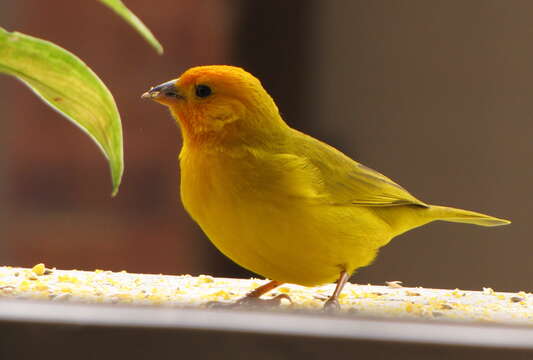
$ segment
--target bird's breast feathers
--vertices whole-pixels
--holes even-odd
[[[335,280],[341,267],[350,270],[368,263],[374,255],[376,246],[365,237],[352,237],[353,228],[368,210],[354,207],[345,212],[338,206],[324,206],[327,196],[323,191],[323,187],[316,169],[300,157],[288,154],[269,155],[267,160],[259,154],[250,154],[255,159],[245,158],[210,157],[204,154],[187,154],[181,157],[181,188],[182,200],[187,210],[219,250],[239,264],[262,275],[284,281],[311,285]],[[306,256],[302,258],[301,251],[305,248]],[[345,251],[346,243],[350,243],[349,251]],[[379,223],[370,227],[382,227]]]

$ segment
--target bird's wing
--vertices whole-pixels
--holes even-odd
[[[428,207],[428,205],[417,199],[401,186],[382,174],[354,161],[336,149],[324,143],[309,136],[300,133],[298,137],[298,144],[295,143],[296,155],[305,159],[317,169],[320,175],[320,179],[315,179],[317,191],[323,194],[323,198],[331,204],[339,205],[382,206],[416,205]]]
[[[333,200],[337,200],[342,203],[350,202],[355,205],[372,206],[420,205],[426,207],[427,205],[413,196],[406,190],[402,187],[383,175],[363,165],[353,161],[351,168],[347,171],[343,171],[340,175],[342,180],[328,183],[328,191],[329,190]],[[333,172],[329,168],[326,172]]]

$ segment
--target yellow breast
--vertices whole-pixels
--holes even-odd
[[[335,281],[341,270],[352,271],[371,262],[384,238],[386,226],[377,216],[374,221],[359,223],[357,219],[368,219],[368,210],[364,208],[326,207],[318,203],[314,203],[303,196],[288,195],[284,189],[298,184],[286,184],[287,179],[280,174],[264,174],[268,169],[255,166],[249,159],[215,156],[199,153],[186,153],[181,155],[181,197],[186,209],[220,251],[240,265],[267,278],[309,286]],[[302,187],[301,192],[308,191]]]

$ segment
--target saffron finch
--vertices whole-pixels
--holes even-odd
[[[337,281],[337,288],[325,305],[326,309],[338,309],[338,296],[347,280],[355,270],[371,263],[379,249],[399,234],[436,220],[491,226],[506,225],[509,221],[470,211],[426,204],[387,177],[353,160],[334,148],[287,125],[282,118],[274,101],[257,78],[239,67],[221,66],[197,66],[186,71],[178,78],[152,88],[142,96],[167,106],[181,129],[183,144],[179,157],[181,172],[181,197],[185,208],[219,250],[239,265],[272,280],[248,294],[240,303],[259,301],[260,296],[283,283],[293,283],[305,286],[312,286]]]

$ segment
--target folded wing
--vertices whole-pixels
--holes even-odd
[[[334,205],[384,206],[416,205],[424,207],[430,207],[416,198],[403,188],[387,177],[351,159],[336,149],[322,142],[304,134],[300,133],[297,139],[297,144],[292,147],[298,156],[311,164],[320,174],[320,178],[315,180],[323,195],[325,200]]]

